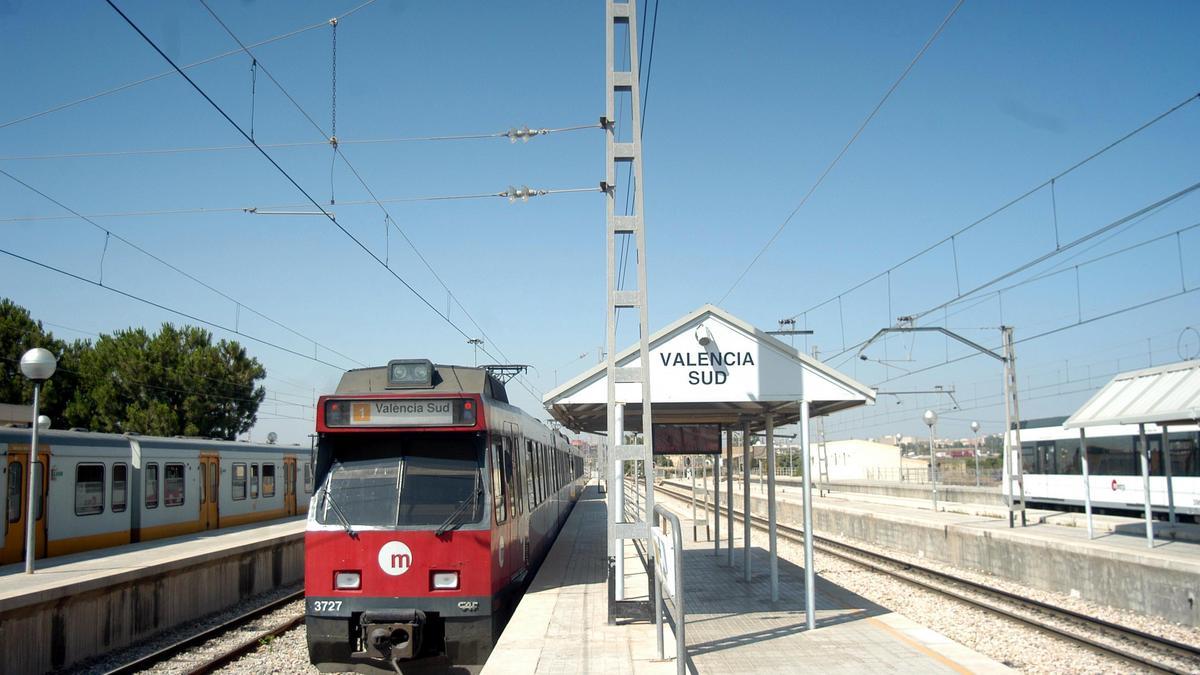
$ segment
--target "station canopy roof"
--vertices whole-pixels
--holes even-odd
[[[765,413],[774,413],[776,426],[799,421],[799,400],[809,401],[810,416],[815,417],[874,402],[876,391],[714,306],[705,305],[650,336],[650,373],[654,423],[716,423],[739,426],[745,417],[755,431],[763,428]],[[607,429],[607,364],[599,364],[546,394],[542,401],[553,417],[572,430],[604,433]],[[617,400],[626,404],[625,421],[627,430],[641,431],[641,383],[617,383]],[[616,355],[617,367],[639,367],[639,348],[636,344]]]
[[[1192,360],[1118,374],[1065,422],[1064,428],[1076,428],[1106,425],[1150,423],[1165,424],[1193,424],[1200,420],[1200,360]]]

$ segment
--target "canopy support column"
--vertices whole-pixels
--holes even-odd
[[[614,513],[609,515],[617,523],[625,522],[624,460],[618,454],[613,467],[614,477],[610,489],[614,490],[612,497]],[[615,597],[617,601],[625,601],[624,552],[624,539],[616,538],[613,545]],[[617,403],[614,408],[614,435],[609,444],[618,445],[624,445],[624,403]]]
[[[1087,454],[1085,430],[1082,426],[1079,430],[1080,434],[1080,448],[1085,507],[1088,538],[1089,540],[1093,539],[1094,535],[1092,512],[1090,493],[1089,468]]]
[[[726,447],[728,455],[728,464],[726,473],[727,499],[728,504],[727,515],[727,530],[728,534],[727,549],[727,565],[732,568],[734,563],[734,530],[733,507],[734,503],[733,480],[734,463],[733,436],[733,429],[729,427],[726,431]]]
[[[721,540],[720,514],[721,504],[721,491],[720,487],[721,477],[721,464],[722,456],[719,450],[717,454],[713,459],[713,490],[714,494],[713,507],[714,529],[714,543],[713,556],[719,556]]]
[[[1173,483],[1172,468],[1168,438],[1168,430],[1166,424],[1161,424],[1161,439],[1160,443],[1161,455],[1164,466],[1167,487],[1168,507],[1168,515],[1169,523],[1173,528],[1176,523],[1176,516],[1173,489]]]
[[[1150,488],[1149,467],[1150,460],[1148,443],[1144,423],[1139,423],[1139,450],[1143,483],[1145,522],[1146,534],[1148,547],[1153,548],[1153,519]]]
[[[805,600],[806,629],[814,630],[816,626],[815,603],[815,576],[813,560],[813,533],[811,463],[811,454],[809,432],[809,402],[803,400],[799,402],[800,411],[799,422],[799,431],[802,450],[803,474],[803,518],[804,542]]]
[[[749,420],[744,420],[742,427],[743,455],[743,482],[742,486],[743,498],[743,555],[744,581],[751,582],[751,495],[751,477],[750,473],[751,461],[751,445],[750,424]]]
[[[765,419],[767,462],[768,511],[769,515],[769,564],[772,602],[779,602],[779,587],[777,541],[776,469],[776,453],[774,445],[774,415],[768,414]]]

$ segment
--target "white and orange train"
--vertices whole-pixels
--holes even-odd
[[[313,474],[308,448],[188,438],[172,438],[73,431],[47,430],[39,434],[38,461],[42,495],[34,502],[37,557],[59,555],[268,520],[304,513],[312,492]],[[18,562],[25,557],[25,526],[28,510],[30,429],[0,428],[0,465],[3,473],[0,518],[4,526],[0,563]]]

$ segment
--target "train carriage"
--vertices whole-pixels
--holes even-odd
[[[434,666],[483,664],[524,588],[551,545],[583,487],[583,460],[566,438],[509,404],[504,385],[485,369],[438,365],[425,361],[392,361],[389,366],[348,371],[333,395],[320,398],[318,409],[317,489],[312,499],[306,535],[306,622],[310,659],[322,671],[396,672]]]
[[[1085,501],[1079,430],[1063,428],[1066,416],[1022,421],[1020,435],[1026,500],[1031,503],[1082,509]],[[1138,448],[1139,434],[1137,425],[1107,425],[1085,429],[1089,476],[1087,488],[1093,507],[1102,512],[1134,514],[1144,511],[1145,499]],[[1194,521],[1200,514],[1200,427],[1194,424],[1169,427],[1164,455],[1161,428],[1155,424],[1146,424],[1150,461],[1149,465],[1151,510],[1160,517],[1166,516],[1169,505],[1165,462],[1169,456],[1172,479],[1172,495],[1176,511],[1180,518]]]
[[[306,504],[312,488],[311,480],[301,483],[300,475],[312,476],[310,452],[294,447],[187,438],[169,438],[74,431],[47,430],[40,434],[38,457],[41,493],[35,503],[35,544],[38,557],[60,555],[296,515]],[[23,559],[28,500],[29,429],[0,427],[0,471],[3,475],[0,520],[4,523],[0,562],[9,563]]]

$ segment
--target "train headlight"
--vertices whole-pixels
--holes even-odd
[[[474,425],[476,422],[476,405],[473,400],[466,399],[457,401],[456,410],[455,423],[465,425]]]
[[[357,590],[361,588],[361,575],[359,571],[341,571],[335,572],[334,583],[335,590]]]
[[[450,590],[459,588],[459,573],[456,571],[442,571],[440,572],[433,572],[432,577],[432,588],[436,590]]]

